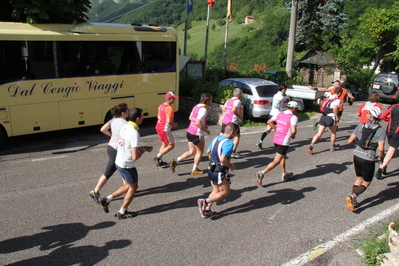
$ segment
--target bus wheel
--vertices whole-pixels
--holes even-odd
[[[5,143],[7,139],[7,135],[5,130],[0,125],[0,147],[4,146]]]
[[[104,125],[106,123],[113,118],[113,116],[111,112],[112,111],[108,111],[104,119]]]

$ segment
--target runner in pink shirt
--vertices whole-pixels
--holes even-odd
[[[279,164],[282,172],[282,181],[285,181],[293,177],[294,173],[287,173],[286,171],[285,164],[287,156],[286,154],[290,144],[290,140],[295,138],[297,131],[297,126],[298,118],[294,115],[298,108],[298,103],[294,101],[290,101],[287,105],[287,110],[281,112],[269,119],[267,123],[270,127],[276,131],[274,135],[273,141],[276,148],[276,154],[274,160],[265,167],[263,171],[256,172],[256,176],[258,185],[262,186],[262,181],[265,174],[273,169]]]
[[[192,156],[194,156],[194,162],[193,167],[191,171],[191,175],[200,175],[204,173],[204,171],[197,169],[203,154],[205,145],[204,134],[210,135],[210,132],[207,127],[208,113],[207,109],[211,104],[213,99],[211,93],[202,93],[200,103],[195,106],[194,107],[189,117],[190,123],[186,134],[188,142],[188,146],[189,150],[185,152],[177,158],[171,161],[171,169],[173,173],[174,173],[177,166],[182,160]]]

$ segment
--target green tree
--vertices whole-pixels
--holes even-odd
[[[352,39],[348,38],[343,44],[343,48],[337,51],[337,60],[341,67],[348,72],[348,71],[362,68],[365,65],[369,65],[375,63],[365,78],[370,79],[379,65],[381,67],[381,62],[384,58],[384,61],[395,61],[395,67],[397,69],[399,56],[398,52],[399,48],[399,22],[397,19],[399,15],[399,2],[396,2],[392,7],[386,8],[368,8],[364,14],[359,19],[360,23],[359,28],[360,37]]]
[[[3,0],[0,5],[0,21],[14,21],[32,23],[67,23],[84,22],[87,18],[86,14],[91,6],[90,0],[13,0]]]
[[[296,51],[316,49],[325,51],[334,46],[339,44],[341,40],[340,35],[340,30],[343,30],[347,25],[346,20],[347,22],[346,14],[342,12],[346,0],[304,0],[299,2],[298,11],[297,18],[298,16],[296,38]]]

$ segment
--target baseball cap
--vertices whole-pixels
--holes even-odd
[[[288,101],[287,107],[290,108],[298,108],[298,103],[295,101],[290,101],[289,103]]]
[[[372,117],[379,118],[381,116],[381,112],[382,113],[380,108],[376,107],[371,107],[373,108],[369,109],[369,113],[372,115],[374,116]]]
[[[340,83],[342,82],[338,79],[337,79],[333,81],[332,80],[332,84],[336,82]]]
[[[170,98],[179,97],[172,92],[167,92],[165,95],[165,99],[168,100]]]

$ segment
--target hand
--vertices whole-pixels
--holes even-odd
[[[204,130],[207,135],[210,135],[211,132],[207,129]]]
[[[152,152],[153,148],[153,146],[147,146],[147,149],[146,147],[147,152]]]
[[[235,169],[235,165],[233,164],[232,163],[229,167],[230,172],[231,171],[234,171]]]

